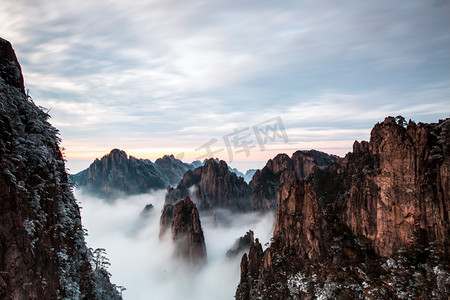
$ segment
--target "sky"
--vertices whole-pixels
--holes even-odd
[[[12,43],[23,69],[26,87],[35,102],[49,110],[52,124],[60,130],[64,151],[69,163],[79,161],[80,168],[96,157],[100,157],[116,147],[136,157],[155,159],[167,153],[188,162],[211,154],[234,164],[247,162],[246,166],[257,165],[282,152],[290,154],[298,149],[316,149],[342,156],[351,149],[354,140],[368,140],[372,126],[387,116],[402,115],[417,122],[435,122],[450,115],[450,0],[317,1],[161,1],[11,0],[1,0],[0,5],[0,36]]]

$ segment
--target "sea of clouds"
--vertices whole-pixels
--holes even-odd
[[[233,299],[236,288],[239,282],[241,254],[231,259],[226,257],[226,251],[231,248],[237,238],[241,237],[250,229],[254,231],[255,238],[259,238],[261,243],[266,246],[272,236],[274,217],[273,213],[249,213],[243,214],[222,210],[215,211],[217,226],[214,221],[214,216],[209,212],[201,212],[200,217],[204,232],[207,251],[207,264],[203,267],[192,267],[173,257],[173,247],[170,237],[159,241],[159,221],[164,202],[165,190],[158,191],[147,194],[126,197],[110,202],[90,196],[76,189],[75,194],[82,207],[81,211],[83,225],[88,231],[87,241],[89,248],[105,248],[111,263],[109,270],[112,275],[112,283],[124,286],[127,290],[123,292],[124,299],[137,300],[141,299],[188,300]],[[146,204],[152,204],[154,208],[147,217],[143,218],[140,214]]]

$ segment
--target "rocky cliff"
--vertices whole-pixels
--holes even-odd
[[[200,209],[227,208],[239,211],[248,211],[250,208],[250,189],[242,177],[238,177],[228,169],[226,162],[222,161],[217,162],[214,158],[205,161],[204,165],[192,171],[188,171],[175,189],[168,189],[166,197],[166,203],[174,203],[187,195],[189,195],[196,200]]]
[[[160,239],[164,236],[167,230],[171,227],[171,233],[172,239],[175,244],[175,256],[181,258],[194,265],[202,265],[206,260],[206,249],[205,242],[198,211],[195,204],[191,201],[189,197],[185,197],[184,200],[178,202],[174,205],[168,204],[163,209],[160,221]]]
[[[249,184],[252,190],[252,203],[251,205],[253,210],[268,210],[276,208],[276,192],[278,187],[283,184],[285,178],[291,174],[297,179],[299,179],[307,177],[317,170],[325,168],[339,157],[327,154],[326,153],[314,150],[305,151],[299,150],[294,153],[291,158],[285,154],[278,154],[275,158],[268,161],[265,167],[261,170],[257,170]]]
[[[121,299],[120,295],[109,281],[108,273],[102,269],[97,272],[91,267],[92,253],[86,245],[78,206],[73,196],[59,146],[58,131],[47,122],[49,115],[36,106],[24,92],[23,79],[19,64],[10,43],[0,38],[0,203],[0,299]]]
[[[236,293],[237,299],[330,299],[334,298],[353,299],[359,298],[390,299],[444,299],[450,290],[449,273],[449,195],[449,140],[450,119],[431,124],[406,122],[400,117],[396,118],[388,117],[384,122],[374,125],[369,142],[355,142],[353,151],[342,160],[337,160],[327,168],[317,170],[306,179],[299,179],[293,174],[288,175],[277,192],[278,205],[273,240],[269,248],[265,250],[263,261],[258,257],[254,259],[244,257],[241,266],[241,282]],[[249,275],[250,266],[259,268],[257,272]]]
[[[75,183],[85,191],[104,198],[113,199],[126,195],[130,195],[144,193],[154,189],[162,189],[169,185],[175,185],[180,181],[186,171],[192,168],[198,164],[187,164],[177,159],[172,155],[165,155],[164,157],[157,159],[154,163],[146,159],[138,159],[132,156],[128,156],[124,151],[117,149],[113,149],[110,153],[94,161],[89,168],[78,173],[73,176]]]
[[[237,299],[248,300],[253,298],[253,291],[258,281],[260,269],[263,264],[264,255],[261,244],[257,238],[255,241],[251,243],[248,255],[245,253],[241,260],[241,278],[239,283],[237,292],[235,298]]]

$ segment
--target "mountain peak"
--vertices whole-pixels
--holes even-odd
[[[176,189],[170,189],[166,195],[166,203],[174,203],[178,201],[183,197],[189,193],[189,188],[195,185],[195,199],[198,199],[199,209],[211,209],[219,207],[232,209],[240,211],[246,211],[250,209],[250,204],[248,200],[250,196],[250,190],[248,186],[241,177],[237,177],[236,174],[232,173],[225,161],[211,158],[204,161],[204,165],[186,173]]]
[[[175,256],[185,260],[195,265],[201,264],[206,261],[206,249],[204,236],[198,211],[195,203],[192,202],[188,195],[185,198],[174,205],[170,204],[165,205],[160,218],[160,239],[162,239],[167,230],[171,227],[171,231],[172,239],[175,244]]]
[[[110,151],[110,153],[106,156],[112,156],[121,157],[127,159],[128,159],[128,156],[126,152],[122,150],[115,148]]]
[[[143,193],[153,189],[161,189],[171,185],[177,184],[188,170],[195,168],[195,165],[185,163],[171,155],[165,155],[161,158],[158,158],[153,164],[150,160],[144,159],[139,159],[132,156],[128,156],[126,152],[120,149],[114,148],[100,159],[95,159],[89,168],[74,175],[73,176],[77,185],[87,191],[108,199],[114,199],[122,195],[129,195]]]
[[[0,78],[4,80],[6,84],[17,88],[23,93],[25,94],[24,83],[23,77],[20,65],[16,56],[13,48],[10,42],[0,37]]]

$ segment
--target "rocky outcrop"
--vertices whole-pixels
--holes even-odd
[[[314,150],[305,151],[299,150],[294,153],[291,158],[285,154],[278,154],[275,158],[268,161],[265,167],[261,170],[257,170],[249,184],[252,190],[252,210],[270,210],[276,208],[276,196],[278,187],[284,184],[284,178],[289,176],[292,172],[296,179],[304,178],[309,176],[317,170],[326,168],[339,157]]]
[[[49,115],[38,108],[24,92],[23,80],[18,62],[9,42],[0,38],[0,203],[0,299],[120,299],[119,294],[103,273],[94,271],[91,265],[92,254],[85,243],[79,208],[73,195],[59,147],[58,131],[47,122]]]
[[[186,171],[197,165],[197,162],[192,165],[184,163],[176,158],[172,155],[167,155],[158,159],[154,163],[146,159],[138,159],[132,156],[129,157],[124,151],[117,149],[113,149],[110,153],[94,161],[89,168],[78,173],[73,176],[75,183],[86,192],[91,193],[97,196],[109,199],[114,199],[126,195],[145,193],[153,189],[161,189],[165,188],[169,185],[174,185],[178,183]]]
[[[172,229],[172,238],[176,245],[175,248],[175,255],[186,260],[194,265],[204,263],[206,260],[206,249],[205,242],[198,211],[195,204],[191,201],[189,197],[185,197],[185,199],[174,205]]]
[[[173,213],[174,209],[174,205],[170,204],[165,204],[161,214],[160,221],[160,228],[159,239],[163,239],[166,234],[168,230],[171,230],[174,216]]]
[[[340,178],[345,177],[333,192],[339,194],[339,201],[334,201],[333,206],[340,219],[348,226],[355,235],[363,235],[370,239],[377,254],[386,257],[392,255],[394,251],[412,242],[417,231],[422,229],[427,241],[444,241],[448,239],[450,218],[449,211],[450,204],[449,173],[450,119],[444,120],[437,124],[410,123],[406,125],[403,120],[390,117],[382,123],[376,124],[371,133],[370,142],[355,142],[353,151],[343,161],[328,172],[322,172],[316,181],[318,191],[323,191],[319,185],[330,181],[333,186],[332,174],[339,174]],[[329,179],[322,182],[324,177]],[[324,198],[328,197],[320,194]]]
[[[276,213],[276,224],[273,236],[280,243],[282,247],[290,249],[301,255],[300,257],[306,260],[312,260],[320,258],[325,255],[328,244],[328,227],[324,219],[324,213],[315,197],[315,192],[307,181],[303,180],[299,181],[291,178],[291,182],[287,181],[284,185],[278,192],[278,207]]]
[[[434,124],[412,123],[406,124],[401,117],[396,118],[388,117],[384,122],[374,125],[369,142],[355,142],[353,152],[348,154],[344,159],[333,162],[328,168],[316,170],[305,179],[297,179],[297,173],[285,175],[277,194],[278,205],[273,240],[269,248],[265,250],[263,262],[244,257],[241,266],[241,282],[236,293],[237,299],[272,299],[357,298],[369,295],[375,298],[443,298],[450,291],[448,254],[450,235],[448,174],[450,118]],[[248,265],[259,265],[257,273],[248,275]]]
[[[291,158],[294,169],[295,174],[297,179],[305,178],[311,175],[315,170],[319,169],[323,169],[327,168],[330,164],[339,159],[338,156],[328,154],[320,151],[314,150],[300,150],[293,153]]]
[[[169,204],[164,206],[160,221],[160,239],[164,236],[170,224],[172,239],[175,245],[175,256],[184,260],[194,265],[202,265],[206,260],[206,249],[205,242],[198,211],[195,204],[191,201],[189,197],[185,197],[184,200],[178,202],[174,205]]]
[[[218,162],[214,159],[210,159],[205,162],[204,166],[198,168],[192,171],[188,171],[178,185],[176,189],[169,189],[166,198],[166,203],[174,203],[188,194],[195,200],[198,205],[199,209],[227,208],[239,211],[248,211],[250,208],[250,189],[243,179],[230,171],[225,161]]]
[[[226,252],[226,257],[231,258],[235,257],[238,255],[242,255],[242,253],[248,251],[250,247],[254,242],[254,235],[253,231],[249,230],[244,236],[238,238],[230,249]]]
[[[241,263],[241,278],[237,290],[235,297],[237,299],[248,300],[254,298],[253,290],[257,284],[260,270],[263,264],[264,255],[261,244],[257,238],[255,241],[251,243],[248,255],[245,253],[242,258]]]

